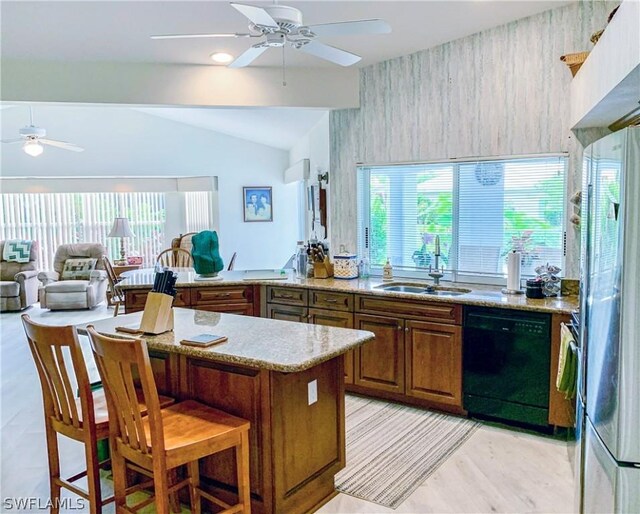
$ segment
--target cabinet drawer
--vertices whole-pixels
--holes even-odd
[[[253,316],[254,314],[253,304],[243,303],[232,303],[226,304],[220,303],[216,304],[214,303],[197,306],[197,310],[203,311],[225,313],[241,315]]]
[[[149,290],[125,290],[125,312],[128,313],[142,311],[144,308]]]
[[[208,288],[193,288],[191,302],[195,306],[210,304],[252,303],[252,287],[210,287]]]
[[[394,314],[406,318],[429,319],[444,323],[461,324],[462,318],[462,309],[460,305],[447,303],[423,302],[418,302],[404,301],[396,299],[387,299],[370,296],[357,296],[356,303],[356,308],[358,312],[388,315]]]
[[[144,310],[149,290],[129,290],[125,292],[125,309],[126,313],[138,312]],[[173,302],[173,306],[180,307],[187,307],[191,305],[190,296],[191,291],[187,288],[182,289],[178,289],[177,294]]]
[[[173,306],[180,307],[187,307],[191,305],[190,294],[191,293],[190,289],[184,288],[186,289],[178,289],[176,296],[173,302]]]
[[[267,288],[267,302],[272,303],[276,303],[290,305],[297,305],[306,306],[308,302],[308,294],[307,290],[298,288],[274,287],[271,286]]]
[[[311,290],[309,293],[309,305],[312,307],[328,309],[353,312],[354,299],[352,294],[344,293],[339,293]]]
[[[308,317],[308,308],[301,306],[293,306],[273,304],[267,304],[267,318],[295,322],[307,323]]]

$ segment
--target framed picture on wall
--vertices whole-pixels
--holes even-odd
[[[272,192],[272,187],[251,186],[243,187],[244,215],[244,222],[273,222]]]

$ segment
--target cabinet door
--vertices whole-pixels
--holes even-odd
[[[360,346],[356,352],[354,381],[355,385],[367,387],[372,389],[404,394],[404,321],[398,318],[366,315],[355,315],[355,329],[371,331],[375,334],[375,339]]]
[[[267,318],[272,319],[305,323],[307,322],[308,310],[306,307],[298,306],[293,306],[274,304],[267,304]]]
[[[462,327],[442,324],[413,321],[406,321],[406,395],[423,399],[437,403],[462,407]]]
[[[310,308],[308,317],[309,323],[313,324],[320,325],[344,328],[353,328],[353,314],[346,312],[336,311],[321,309]],[[354,379],[354,354],[355,350],[351,350],[344,354],[345,379],[345,383],[352,384]]]

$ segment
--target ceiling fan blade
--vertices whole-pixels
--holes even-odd
[[[242,38],[251,37],[251,34],[239,33],[213,33],[211,34],[175,34],[155,35],[151,35],[150,39],[156,40],[171,39],[185,39],[208,38]]]
[[[366,20],[360,20],[332,23],[312,25],[308,27],[312,32],[318,36],[345,36],[356,35],[383,34],[391,32],[391,26],[383,20],[379,19],[370,19]]]
[[[38,141],[43,144],[59,148],[76,152],[83,152],[84,148],[71,143],[49,139],[39,138]]]
[[[315,41],[311,41],[298,49],[304,52],[345,67],[352,65],[360,61],[361,57],[355,54]]]
[[[239,56],[232,62],[227,66],[230,68],[239,68],[247,66],[253,62],[257,58],[265,51],[269,48],[265,46],[252,46]]]
[[[0,140],[2,143],[9,144],[13,144],[25,142],[25,139],[21,137],[19,138],[6,139]]]
[[[241,13],[257,26],[263,26],[278,29],[278,24],[266,10],[261,7],[245,4],[236,3],[232,2],[230,5]]]

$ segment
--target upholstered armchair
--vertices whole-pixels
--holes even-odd
[[[30,253],[28,262],[24,263],[3,260],[5,241],[0,241],[0,312],[9,311],[18,311],[26,308],[38,301],[38,282],[37,278],[38,270],[38,241],[32,241]]]
[[[54,271],[46,271],[38,273],[38,278],[42,284],[39,291],[41,307],[53,310],[80,309],[92,308],[106,300],[107,275],[104,269],[102,258],[106,253],[106,249],[102,244],[96,243],[63,244],[57,249],[54,259]]]

